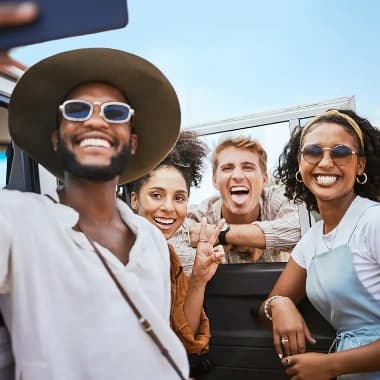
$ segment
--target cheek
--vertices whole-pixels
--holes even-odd
[[[140,202],[141,215],[147,218],[148,219],[153,219],[155,213],[159,207],[154,203],[149,200],[144,200],[141,204]]]
[[[177,221],[182,225],[184,221],[186,216],[187,216],[187,202],[186,204],[178,206],[177,209]]]

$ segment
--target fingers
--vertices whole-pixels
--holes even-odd
[[[0,26],[9,26],[20,25],[31,22],[36,18],[38,11],[37,5],[32,2],[25,1],[19,4],[9,3],[4,3],[0,5]]]
[[[305,323],[304,331],[306,338],[309,343],[314,344],[316,343],[316,341],[311,334],[311,333],[306,324]]]
[[[281,360],[282,365],[287,366],[287,367],[291,365],[293,361],[293,358],[291,356],[287,356]]]
[[[207,219],[206,217],[202,217],[201,219],[199,235],[199,242],[212,244],[211,245],[213,246],[217,240],[219,234],[225,223],[225,219],[221,219],[215,228],[213,229],[211,234],[210,233],[210,229],[209,231],[208,227],[212,227],[213,228],[213,226],[207,224]]]
[[[297,350],[299,351],[292,351],[292,354],[303,353],[307,352],[306,351],[306,345],[305,334],[303,333],[301,334],[297,334],[296,339],[297,339],[296,344]]]
[[[206,217],[202,217],[201,220],[199,236],[199,243],[209,243],[209,240],[207,234],[207,221]]]
[[[197,223],[193,225],[190,230],[190,246],[194,248],[196,248],[198,244],[199,240],[199,235],[200,225],[201,224]]]
[[[214,262],[220,263],[224,263],[225,261],[225,251],[223,246],[222,245],[218,245],[214,247],[213,248],[214,253],[213,258],[214,256],[215,260]]]
[[[214,245],[217,240],[220,233],[225,223],[225,219],[222,218],[218,223],[214,231],[211,236],[210,240],[210,244]]]
[[[281,341],[282,338],[281,337],[278,333],[274,333],[273,336],[274,345],[275,351],[278,355],[280,359],[282,359],[285,353],[283,349],[283,347]]]
[[[282,364],[285,368],[285,372],[288,376],[292,376],[296,375],[296,371],[297,372],[294,367],[295,362],[295,358],[291,356],[285,356],[281,361]],[[297,379],[297,377],[291,377],[291,379]]]
[[[17,68],[22,70],[26,70],[26,66],[19,62],[15,60],[8,56],[6,52],[1,52],[0,50],[0,71],[8,70],[13,67],[17,67]]]

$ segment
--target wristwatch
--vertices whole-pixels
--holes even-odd
[[[218,236],[218,238],[219,244],[226,245],[228,244],[226,240],[226,235],[227,233],[230,229],[230,225],[227,223],[225,223],[223,227]]]

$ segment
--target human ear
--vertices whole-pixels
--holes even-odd
[[[218,184],[216,180],[216,174],[213,174],[212,180],[214,188],[219,191],[219,187]]]
[[[138,201],[137,194],[135,192],[131,192],[130,196],[130,200],[131,208],[134,210],[132,211],[138,212]]]
[[[268,175],[266,172],[263,176],[263,185],[264,187],[267,186],[267,185],[269,181]]]
[[[359,175],[363,174],[363,173],[365,169],[366,161],[365,157],[359,157],[358,160],[357,171],[357,175]]]

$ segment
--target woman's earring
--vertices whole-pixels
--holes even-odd
[[[295,178],[297,182],[302,183],[303,183],[301,174],[299,170],[298,170],[295,175]]]
[[[357,175],[356,178],[356,182],[361,185],[365,184],[367,182],[368,178],[366,173],[364,171],[361,175]],[[360,179],[360,176],[363,176],[363,179]]]

